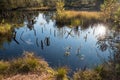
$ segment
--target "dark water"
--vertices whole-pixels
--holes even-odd
[[[51,18],[52,14],[50,13],[40,13],[36,14],[38,15],[22,16],[25,18],[21,21],[20,22],[18,17],[16,20],[13,20],[13,18],[10,18],[11,23],[15,21],[18,23],[24,23],[22,24],[24,25],[15,27],[12,33],[12,38],[11,36],[10,40],[3,40],[0,44],[1,45],[0,52],[0,59],[4,59],[7,60],[21,56],[24,51],[28,51],[33,52],[37,55],[43,57],[52,67],[63,66],[67,66],[71,68],[72,70],[76,70],[78,68],[83,68],[85,67],[92,68],[108,60],[108,56],[110,56],[112,52],[116,49],[115,44],[116,46],[119,42],[120,41],[116,42],[120,36],[118,31],[115,35],[115,31],[108,28],[110,27],[102,23],[96,23],[92,24],[92,23],[88,25],[86,29],[83,29],[82,26],[73,27],[71,28],[68,26],[64,25],[61,27],[57,26],[56,21],[56,20]],[[1,37],[1,41],[2,40],[3,37]],[[8,20],[6,17],[6,21]],[[34,20],[34,21],[32,20],[33,18]],[[16,21],[17,19],[18,21],[18,22]]]

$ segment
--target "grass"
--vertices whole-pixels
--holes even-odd
[[[86,70],[82,71],[80,70],[76,72],[75,72],[73,76],[74,80],[119,80],[120,78],[120,56],[119,51],[112,56],[115,56],[111,58],[110,56],[109,59],[110,57],[109,61],[104,63],[104,64],[99,65],[95,68],[94,69]]]
[[[43,59],[39,57],[37,57],[33,54],[35,53],[29,52],[24,52],[22,57],[8,61],[0,61],[0,79],[10,77],[12,78],[12,76],[16,76],[18,74],[23,74],[25,75],[30,73],[33,74],[49,75],[48,76],[49,79],[47,80],[52,80],[54,77],[54,80],[68,80],[67,77],[68,72],[68,68],[66,67],[62,67],[57,69],[57,70],[50,68],[47,62]]]
[[[54,76],[55,71],[51,68],[49,66],[46,61],[45,61],[41,58],[39,58],[35,57],[33,53],[25,52],[21,58],[10,60],[12,61],[0,61],[0,75],[5,77],[10,75],[11,77],[11,75],[20,74],[32,73],[36,73],[37,75],[37,73],[41,74],[42,73],[49,74],[53,76]]]
[[[10,24],[6,23],[0,23],[0,49],[4,49],[3,48],[2,44],[3,46],[3,42],[10,42],[12,38],[12,26]]]
[[[7,78],[12,78],[9,80],[11,80],[15,77],[19,76],[18,78],[24,77],[25,74],[27,77],[28,78],[33,75],[38,76],[39,76],[40,79],[44,77],[45,78],[47,79],[45,80],[68,80],[70,79],[69,76],[68,77],[69,68],[67,67],[60,67],[56,69],[51,68],[45,60],[44,62],[44,59],[35,56],[34,53],[30,52],[24,52],[22,57],[8,61],[5,61],[1,60],[0,63],[0,79]],[[116,61],[117,62],[114,62],[114,58],[110,60],[111,61],[107,63],[109,64],[104,64],[96,67],[96,68],[93,69],[79,70],[73,74],[73,78],[71,78],[71,79],[76,80],[112,80],[110,79],[114,80],[118,80],[120,77],[120,65],[119,60],[120,54],[118,53],[116,53],[115,56],[117,56]],[[29,75],[29,76],[28,76],[26,75]]]
[[[96,12],[82,11],[65,11],[64,13],[66,16],[68,18],[81,17],[89,19],[98,19],[99,21],[101,12]]]
[[[57,76],[56,74],[57,80],[68,80],[68,76],[67,76],[69,69],[66,67],[61,67],[57,69]]]
[[[32,7],[28,8],[22,8],[17,10],[22,10],[25,11],[23,10],[28,11],[51,11],[55,10],[55,8],[45,7]]]
[[[72,26],[75,26],[83,25],[84,26],[85,24],[89,24],[98,22],[102,21],[101,18],[101,12],[96,12],[82,11],[64,11],[59,15],[58,13],[57,16],[55,19],[56,19],[56,24],[59,25],[64,26],[65,25],[74,27]]]
[[[57,80],[69,80],[67,79],[68,69],[66,67],[62,67],[57,69],[57,70],[50,68],[47,62],[43,59],[39,57],[37,57],[33,54],[35,53],[29,52],[24,52],[22,57],[8,61],[0,61],[0,80],[4,78],[8,78],[8,77],[12,79],[12,78],[17,77],[18,74],[20,77],[20,74],[22,78],[23,77],[22,75],[30,74],[33,75],[35,74],[35,76],[41,75],[45,75],[43,76],[44,78],[46,75],[46,80],[54,80],[52,79]],[[40,76],[41,78],[42,78],[42,76]]]
[[[11,29],[11,25],[10,25],[6,23],[7,24],[0,24],[0,34],[4,34],[8,33]]]
[[[10,63],[11,65],[10,64],[10,69],[8,69],[12,72],[17,73],[22,73],[35,72],[42,72],[44,69],[45,71],[48,66],[47,61],[46,63],[43,59],[35,57],[33,53],[25,52],[22,58],[19,58],[11,61]]]

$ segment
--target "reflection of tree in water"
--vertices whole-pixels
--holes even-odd
[[[85,57],[82,53],[81,55],[81,47],[82,46],[78,47],[76,51],[76,55],[80,60],[84,60],[84,56]]]
[[[114,31],[109,33],[102,39],[101,40],[98,36],[98,40],[96,44],[97,46],[98,44],[98,48],[102,51],[106,51],[107,49],[116,50],[118,45],[120,44],[120,33],[116,31]],[[114,35],[111,35],[112,34]]]
[[[35,21],[33,20],[28,20],[28,22],[27,27],[31,30],[35,29],[34,28]]]
[[[9,44],[12,40],[12,34],[11,33],[4,35],[0,35],[0,49],[5,49],[3,47],[3,43],[6,42]]]
[[[108,55],[108,62],[104,62],[104,64],[102,66],[100,74],[103,79],[104,80],[119,80],[120,78],[120,48],[119,49],[119,50],[111,52],[110,55],[109,57]],[[120,44],[119,46],[120,47]]]
[[[0,35],[0,41],[1,49],[3,47],[3,43],[6,42],[11,42],[12,40],[13,39],[18,45],[19,43],[17,39],[16,40],[17,31],[16,33],[15,28],[18,28],[24,26],[24,22],[26,19],[28,15],[30,20],[31,19],[32,18],[33,19],[33,17],[34,17],[38,16],[38,12],[31,12],[17,11],[3,11],[5,12],[0,12],[0,21],[1,23],[3,19],[5,24],[9,24],[11,27],[10,31],[3,35]],[[31,27],[32,24],[34,24],[34,20],[33,20],[31,20],[29,22],[31,25],[29,25],[29,28],[34,29],[32,25]],[[24,32],[22,32],[21,36],[22,36]],[[22,37],[21,40],[23,40]]]
[[[66,40],[69,36],[74,37],[72,34],[72,28],[69,32],[68,30],[67,33]]]
[[[74,31],[74,33],[76,36],[77,34],[79,38],[80,35],[80,29],[81,31],[80,26],[76,26],[73,31]]]
[[[13,39],[18,45],[19,43],[16,38],[16,35],[17,33],[14,29],[13,34]]]
[[[34,35],[36,36],[36,30],[34,29],[34,25],[36,22],[35,18],[37,17],[33,15],[35,14],[31,14],[26,16],[27,18],[27,26],[29,29],[34,31]]]
[[[98,42],[95,44],[97,44],[99,49],[102,51],[110,50],[109,51],[110,55],[108,57],[108,61],[103,62],[102,68],[100,70],[100,75],[103,79],[104,80],[119,80],[120,78],[120,32],[119,31],[115,31],[111,30],[107,35],[108,36],[103,37],[105,38],[101,40],[102,39],[98,39]]]
[[[34,29],[34,24],[36,24],[36,17],[37,17],[39,12],[34,12],[36,11],[32,12],[31,11],[29,12],[4,12],[0,13],[0,17],[2,17],[0,19],[2,22],[3,18],[5,22],[8,23],[9,23],[15,27],[12,27],[11,32],[12,33],[7,35],[12,36],[10,38],[10,42],[12,39],[18,44],[20,44],[18,40],[16,39],[17,35],[17,32],[15,30],[16,27],[19,28],[19,23],[20,24],[24,24],[24,21],[26,26],[27,24],[27,28],[30,30],[33,30],[34,32],[34,34],[36,38],[35,39],[37,47],[41,47],[41,49],[44,49],[44,46],[50,46],[50,37],[45,37],[45,39],[43,40],[38,40],[40,39],[36,37],[37,34],[35,28]],[[23,35],[25,33],[27,32],[25,31],[23,31],[20,35],[20,40],[27,44],[29,44],[24,40]],[[49,18],[47,17],[46,17],[47,19]],[[23,26],[23,25],[20,26],[20,27]],[[4,43],[4,42],[5,41],[1,42]],[[11,19],[12,17],[12,21]],[[2,37],[4,38],[6,37]],[[3,40],[5,39],[1,39]]]
[[[43,17],[47,23],[49,23],[51,19],[52,21],[52,17],[55,15],[54,12],[44,12]]]
[[[95,44],[100,45],[96,48],[99,48],[102,52],[105,51],[106,51],[108,46],[106,41],[99,41]]]
[[[50,46],[50,37],[45,37],[44,42],[46,46]]]
[[[50,46],[50,37],[45,37],[45,39],[40,41],[41,48],[43,51],[44,47],[45,46]]]
[[[30,16],[33,17],[38,16],[38,12],[33,11],[35,12],[30,11],[32,12],[19,11],[3,11],[5,12],[1,12],[0,15],[0,21],[4,19],[6,23],[14,24],[18,24],[16,25],[20,24],[24,24],[24,23],[26,16]]]
[[[44,45],[42,39],[41,41],[41,49],[43,50],[44,49]]]
[[[65,54],[63,55],[68,56],[72,53],[71,52],[72,47],[71,46],[67,46],[65,49]]]

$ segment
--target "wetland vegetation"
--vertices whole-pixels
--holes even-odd
[[[120,20],[120,0],[19,0],[21,1],[13,0],[1,0],[0,3],[0,79],[5,80],[18,80],[16,79],[25,80],[29,79],[32,80],[36,79],[37,80],[41,79],[44,80],[119,80],[120,78]]]

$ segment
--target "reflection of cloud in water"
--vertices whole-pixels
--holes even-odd
[[[97,39],[104,39],[106,35],[107,29],[105,25],[99,24],[98,24],[96,29],[95,30],[95,34],[98,36],[95,36],[99,38]]]
[[[76,54],[76,55],[80,60],[84,60],[85,59],[85,55],[81,54]]]
[[[106,27],[104,25],[98,24],[97,29],[96,27],[97,34],[104,36],[105,36],[106,32]]]
[[[33,44],[31,40],[32,39],[29,39],[25,42],[30,45]]]

